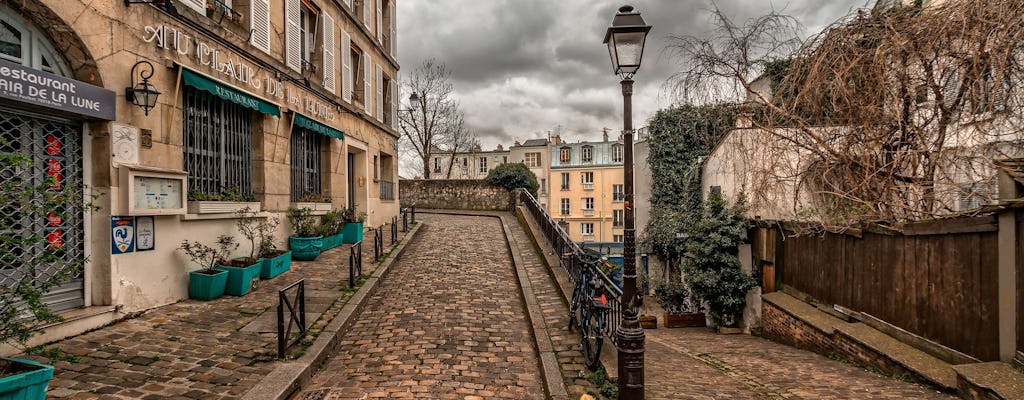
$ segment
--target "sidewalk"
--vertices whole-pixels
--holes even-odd
[[[66,353],[66,359],[54,362],[55,372],[48,391],[49,398],[90,399],[238,399],[281,364],[295,361],[359,290],[348,288],[349,244],[322,253],[314,262],[293,261],[291,270],[271,280],[261,281],[258,288],[243,297],[226,296],[210,301],[187,300],[155,309],[97,330],[45,346],[47,350]],[[308,338],[289,349],[289,359],[277,359],[276,324],[277,290],[305,278],[307,322],[310,327]],[[373,261],[373,231],[365,234],[362,248],[364,277],[369,277],[382,265]],[[393,249],[390,237],[390,226],[384,226],[383,233],[386,252]],[[399,230],[398,243],[403,243],[406,234]],[[388,263],[396,256],[391,254],[381,262]],[[45,360],[35,356],[30,359]]]

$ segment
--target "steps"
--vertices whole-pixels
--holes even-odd
[[[1024,375],[1006,363],[1000,362],[986,362],[953,366],[958,378],[958,387],[961,397],[968,399],[1024,399]]]

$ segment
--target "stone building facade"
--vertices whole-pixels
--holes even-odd
[[[68,245],[68,257],[86,257],[89,261],[75,280],[49,295],[46,301],[68,316],[65,326],[47,331],[52,338],[97,327],[127,313],[175,302],[187,297],[187,270],[196,268],[176,249],[184,238],[212,243],[218,234],[238,235],[233,210],[243,205],[285,221],[277,235],[282,248],[290,231],[284,212],[298,203],[321,203],[319,208],[352,208],[367,214],[367,226],[382,224],[398,214],[396,145],[397,77],[395,0],[170,0],[147,2],[64,0],[21,0],[0,2],[0,137],[11,144],[1,151],[22,153],[36,160],[37,174],[80,185],[95,198],[96,211],[79,210],[63,221],[34,221],[21,229],[43,233]],[[144,108],[146,92],[160,91],[153,108]],[[0,285],[18,273],[3,267]]]
[[[624,217],[624,172],[623,168],[624,144],[620,141],[609,141],[606,133],[603,141],[551,144],[549,181],[551,186],[548,208],[550,215],[560,221],[573,241],[588,243],[621,243],[623,239]]]

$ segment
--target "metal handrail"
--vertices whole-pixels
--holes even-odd
[[[604,336],[617,346],[617,339],[615,334],[620,324],[622,313],[622,291],[598,266],[602,261],[599,256],[593,256],[584,251],[576,242],[572,241],[568,234],[552,219],[548,213],[528,191],[521,189],[517,189],[519,202],[525,208],[532,219],[540,225],[540,230],[559,256],[559,265],[566,270],[574,287],[583,276],[585,267],[592,276],[597,276],[604,285],[606,294],[610,297],[609,302],[610,309],[604,328]]]
[[[362,278],[362,240],[350,246],[349,265],[349,287],[354,288],[358,280]]]
[[[308,328],[306,323],[305,312],[304,279],[300,280],[279,290],[279,302],[277,310],[278,358],[285,358],[285,353],[287,348],[299,342],[306,335]],[[293,340],[289,340],[294,325],[298,328],[298,336]],[[289,299],[286,292],[297,287],[294,299]],[[285,321],[285,309],[287,309],[289,317],[286,325]]]

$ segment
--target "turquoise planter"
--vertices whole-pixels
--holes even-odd
[[[263,279],[271,279],[290,269],[292,253],[289,250],[275,257],[261,259],[262,265],[261,263],[260,278]]]
[[[217,271],[218,273],[212,275],[196,271],[189,271],[189,297],[193,299],[202,300],[212,300],[224,294],[228,274],[223,271]]]
[[[262,268],[262,262],[258,262],[246,267],[237,267],[218,265],[214,268],[227,272],[227,277],[225,289],[225,293],[236,296],[243,296],[256,287],[258,282],[260,273]]]
[[[344,236],[343,243],[350,244],[359,242],[363,240],[363,222],[358,222],[356,223],[347,223],[345,224],[342,232]]]
[[[20,364],[20,370],[25,371],[8,377],[0,378],[0,399],[7,400],[44,400],[46,397],[46,389],[54,371],[52,366],[46,365],[23,359],[5,358],[0,361],[9,363]]]
[[[335,248],[341,246],[343,243],[343,239],[344,235],[343,232],[339,232],[338,234],[326,236],[323,237],[323,245],[321,250],[323,251]]]
[[[309,261],[315,260],[320,253],[323,246],[323,241],[322,236],[310,237],[305,237],[289,236],[289,247],[292,253],[292,260]]]

